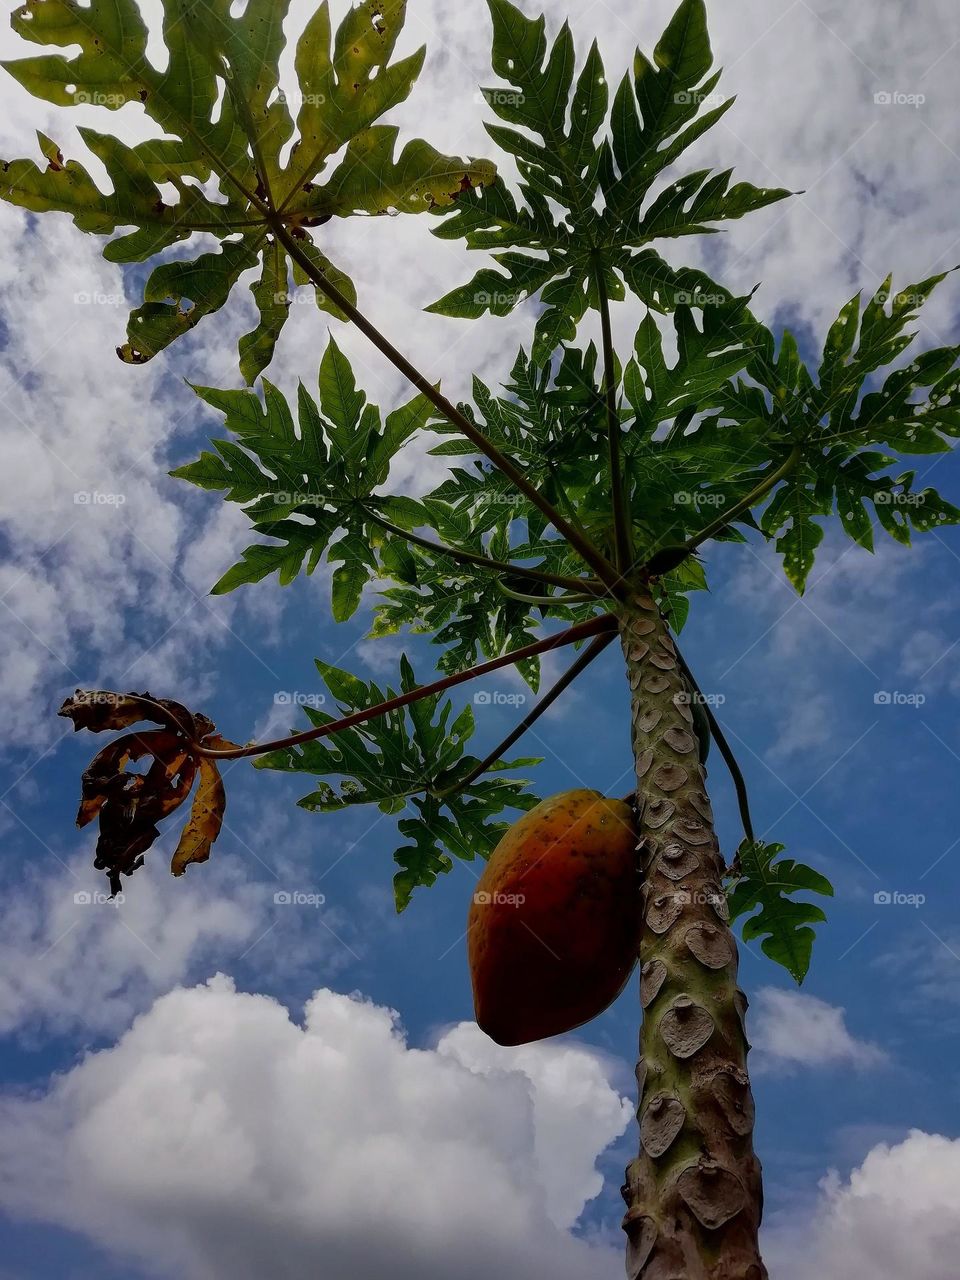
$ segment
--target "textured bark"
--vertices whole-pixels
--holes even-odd
[[[757,1241],[762,1205],[761,1170],[752,1145],[754,1108],[746,1066],[745,998],[736,983],[738,957],[722,886],[723,865],[715,832],[689,698],[668,628],[652,598],[640,591],[621,610],[621,637],[632,696],[632,726],[640,816],[640,857],[644,878],[639,951],[643,1015],[638,1066],[640,1152],[627,1169],[624,1188],[628,1280],[767,1280]]]

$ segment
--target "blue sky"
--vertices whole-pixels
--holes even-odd
[[[276,695],[320,693],[315,656],[386,683],[404,651],[425,676],[436,653],[424,639],[368,641],[369,601],[349,625],[331,624],[324,575],[210,599],[205,592],[246,543],[242,516],[165,474],[195,456],[219,423],[182,380],[237,386],[233,352],[245,302],[142,371],[116,362],[125,306],[76,303],[77,293],[135,291],[72,226],[0,208],[7,246],[0,254],[4,430],[2,620],[7,746],[0,764],[0,1078],[0,1279],[256,1275],[284,1238],[292,1277],[321,1249],[337,1279],[378,1265],[391,1238],[401,1273],[469,1279],[496,1266],[517,1277],[620,1275],[619,1182],[635,1145],[632,1068],[639,1019],[635,985],[577,1036],[509,1056],[475,1032],[462,932],[477,866],[459,865],[396,918],[390,893],[396,821],[373,811],[311,816],[294,805],[310,780],[230,766],[227,824],[209,863],[175,882],[165,868],[176,837],[166,833],[117,906],[74,904],[74,893],[104,887],[91,862],[94,837],[73,827],[80,773],[98,744],[53,714],[76,685],[146,688],[205,710],[236,741],[301,724]],[[960,764],[960,531],[946,528],[905,550],[879,534],[875,557],[830,533],[802,601],[759,541],[709,554],[710,592],[695,597],[682,648],[734,745],[748,780],[756,830],[828,875],[836,887],[802,993],[754,948],[741,947],[741,983],[750,997],[758,1148],[766,1175],[766,1250],[776,1280],[856,1274],[948,1280],[960,1219],[945,1190],[960,1174],[960,1100],[953,1047],[960,1022],[958,771]],[[839,10],[738,3],[714,18],[715,43],[740,102],[702,162],[739,163],[738,175],[807,191],[788,211],[770,210],[711,250],[711,271],[745,289],[763,278],[757,311],[797,329],[808,351],[855,288],[875,289],[891,267],[899,285],[953,263],[960,162],[947,145],[957,103],[949,41],[960,34],[950,5],[930,5],[904,35],[902,6]],[[465,326],[417,310],[466,275],[461,251],[400,220],[331,232],[378,320],[461,395],[475,365],[489,383],[506,374],[533,312]],[[541,796],[580,785],[622,796],[631,785],[625,684],[615,645],[516,749],[545,757],[534,778]],[[423,90],[397,117],[451,150],[485,151],[472,85],[485,74],[486,16],[480,8],[455,31],[439,6],[421,5],[412,21],[436,53]],[[270,375],[286,390],[313,383],[327,318],[297,306]],[[595,31],[618,74],[625,40],[649,42],[671,6],[658,3],[634,31],[616,8],[597,5],[574,16],[581,46]],[[391,408],[406,393],[355,333],[335,329],[371,399]],[[26,154],[44,111],[5,86],[4,153]],[[916,345],[958,340],[960,285],[949,279],[930,308]],[[715,751],[709,778],[725,850],[741,839],[732,788]],[[960,471],[953,456],[918,459],[918,474],[960,505]],[[512,727],[511,708],[476,706],[478,754]],[[278,888],[325,895],[323,908],[274,905]],[[631,304],[615,309],[621,350],[641,316]],[[428,465],[417,452],[397,483],[416,487]],[[124,502],[78,507],[72,495],[96,489]],[[924,95],[920,106],[876,103],[875,92]],[[874,900],[882,892],[924,898],[919,905]],[[507,676],[481,687],[525,691]]]

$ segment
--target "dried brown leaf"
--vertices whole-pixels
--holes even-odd
[[[197,728],[194,718],[186,707],[172,700],[155,698],[150,693],[118,693],[106,690],[78,690],[73,696],[65,700],[57,714],[73,721],[75,730],[86,729],[95,732],[124,729],[142,721],[149,721],[182,733],[189,739],[195,738]],[[212,726],[207,717],[202,717],[202,727]]]
[[[171,871],[176,876],[182,875],[189,864],[207,861],[212,845],[219,835],[222,825],[226,799],[224,787],[216,761],[202,756],[199,761],[200,780],[194,799],[190,817],[182,832],[171,862]],[[215,735],[206,739],[204,745],[217,749],[226,748],[234,745]]]
[[[81,800],[76,824],[81,828],[94,819],[107,799],[122,793],[129,798],[136,792],[141,807],[149,807],[154,818],[163,817],[174,811],[190,792],[193,781],[196,765],[183,738],[167,730],[147,730],[122,736],[109,744],[94,757],[81,779]],[[148,755],[154,756],[154,763],[146,775],[125,772],[127,763],[139,760]]]

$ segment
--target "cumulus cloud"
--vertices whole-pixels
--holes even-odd
[[[165,477],[167,444],[185,410],[184,388],[163,400],[166,387],[158,373],[122,367],[110,347],[111,323],[122,318],[123,308],[72,303],[67,295],[79,279],[107,296],[124,296],[119,269],[99,261],[95,245],[55,218],[39,237],[21,217],[2,208],[6,252],[18,261],[17,271],[1,291],[0,316],[7,334],[0,353],[0,440],[5,462],[0,479],[0,525],[5,531],[5,559],[0,574],[1,694],[6,710],[6,744],[48,742],[57,732],[49,714],[63,694],[79,684],[95,681],[105,665],[112,680],[176,687],[185,697],[206,693],[215,659],[201,656],[220,647],[236,604],[206,598],[215,566],[220,573],[235,555],[243,517],[212,508],[188,521],[174,482]]]
[[[132,1018],[175,984],[199,980],[217,966],[251,963],[264,987],[280,991],[293,982],[329,980],[368,953],[365,926],[384,913],[369,905],[359,914],[348,900],[327,895],[309,831],[287,800],[266,801],[250,790],[262,783],[231,774],[236,764],[224,770],[230,798],[225,824],[210,862],[177,879],[168,874],[169,859],[180,830],[176,823],[148,854],[145,867],[123,883],[123,900],[108,901],[106,877],[93,868],[93,839],[84,835],[81,850],[53,835],[46,844],[1,806],[10,823],[5,846],[20,852],[0,880],[0,1033],[35,1041],[42,1035],[115,1036],[128,1027]],[[329,840],[334,859],[342,847],[335,836]]]
[[[769,749],[771,759],[781,760],[819,750],[835,736],[835,708],[831,695],[808,688],[806,695],[792,701],[790,718],[782,722],[778,735]]]
[[[475,1028],[454,1027],[433,1050],[408,1048],[394,1012],[323,988],[310,999],[302,1026],[270,997],[241,993],[222,974],[201,987],[176,990],[158,1000],[113,1047],[90,1055],[35,1098],[6,1098],[0,1109],[0,1196],[8,1212],[78,1230],[106,1249],[156,1273],[193,1280],[273,1276],[292,1280],[321,1271],[327,1280],[378,1274],[421,1280],[476,1280],[500,1273],[514,1279],[613,1280],[623,1271],[619,1251],[576,1239],[566,1229],[597,1188],[594,1159],[627,1125],[630,1111],[590,1049],[572,1046],[533,1046],[516,1055],[483,1045]]]
[[[600,1194],[603,1180],[598,1170],[591,1166],[599,1133],[609,1134],[608,1142],[621,1134],[633,1117],[634,1105],[608,1088],[606,1062],[576,1044],[547,1042],[512,1048],[497,1045],[473,1023],[462,1023],[443,1036],[437,1047],[437,1053],[454,1058],[470,1070],[485,1075],[524,1073],[530,1081],[535,1125],[535,1156],[551,1220],[561,1226],[573,1226],[585,1202]]]
[[[850,1277],[868,1277],[872,1280],[944,1280],[957,1274],[957,1257],[960,1250],[960,1211],[955,1190],[960,1180],[960,1140],[913,1130],[900,1144],[877,1144],[846,1180],[833,1170],[821,1181],[819,1198],[809,1214],[800,1219],[785,1213],[773,1218],[765,1235],[765,1258],[777,1280],[846,1280]]]
[[[754,1070],[786,1065],[813,1067],[846,1065],[865,1069],[881,1065],[887,1060],[884,1051],[874,1044],[855,1038],[845,1025],[845,1011],[813,996],[797,992],[767,987],[758,992],[751,1006],[751,1038],[758,1058]]]

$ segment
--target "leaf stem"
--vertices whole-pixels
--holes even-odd
[[[457,548],[452,548],[404,529],[388,520],[372,509],[364,506],[363,510],[371,520],[389,532],[429,551],[483,567],[528,578],[534,581],[581,591],[586,590],[596,597],[605,594],[602,584],[592,579],[581,579],[554,574],[498,560],[486,555]]]
[[[462,434],[474,444],[547,518],[603,582],[614,589],[620,589],[620,580],[615,568],[597,548],[566,520],[527,478],[521,470],[461,412],[415,367],[400,352],[335,285],[331,283],[304,252],[278,216],[272,214],[268,219],[277,237],[315,286],[338,307],[377,348],[443,415]]]
[[[769,474],[729,511],[720,515],[705,528],[680,545],[662,548],[649,557],[641,568],[649,571],[652,567],[658,573],[674,568],[706,542],[756,504],[793,470],[802,457],[802,446],[795,444],[784,462]],[[669,564],[656,569],[657,559],[669,555]]]
[[[491,767],[538,720],[572,683],[610,643],[614,637],[612,633],[596,637],[588,647],[571,665],[514,729],[498,746],[451,789],[434,793],[439,799],[445,799],[461,792]]]
[[[751,843],[755,840],[749,808],[748,794],[744,777],[732,750],[709,704],[706,700],[688,665],[674,642],[679,665],[694,695],[698,697],[709,722],[711,732],[731,776],[736,793],[741,820],[746,837]]]
[[[567,605],[596,602],[596,597],[588,594],[570,594],[562,596],[539,596],[518,592],[508,588],[503,582],[497,581],[497,587],[507,598],[537,606]]]
[[[632,563],[633,557],[621,454],[621,428],[616,397],[616,376],[609,303],[602,260],[596,251],[593,255],[593,270],[599,305],[604,365],[604,394],[606,409],[609,464],[617,567],[621,570]]]
[[[476,666],[397,696],[373,707],[354,712],[343,718],[309,730],[265,743],[254,743],[227,749],[206,748],[201,744],[191,744],[195,755],[218,759],[233,759],[258,755],[326,737],[406,706],[421,699],[444,691],[469,680],[565,645],[616,630],[618,625],[615,615],[606,613],[576,624],[568,629]]]
[[[759,501],[793,470],[802,456],[801,445],[794,445],[784,462],[760,482],[748,495],[735,505],[731,511],[721,514],[704,529],[687,541],[686,546],[690,552],[696,550],[699,546],[752,507]]]

